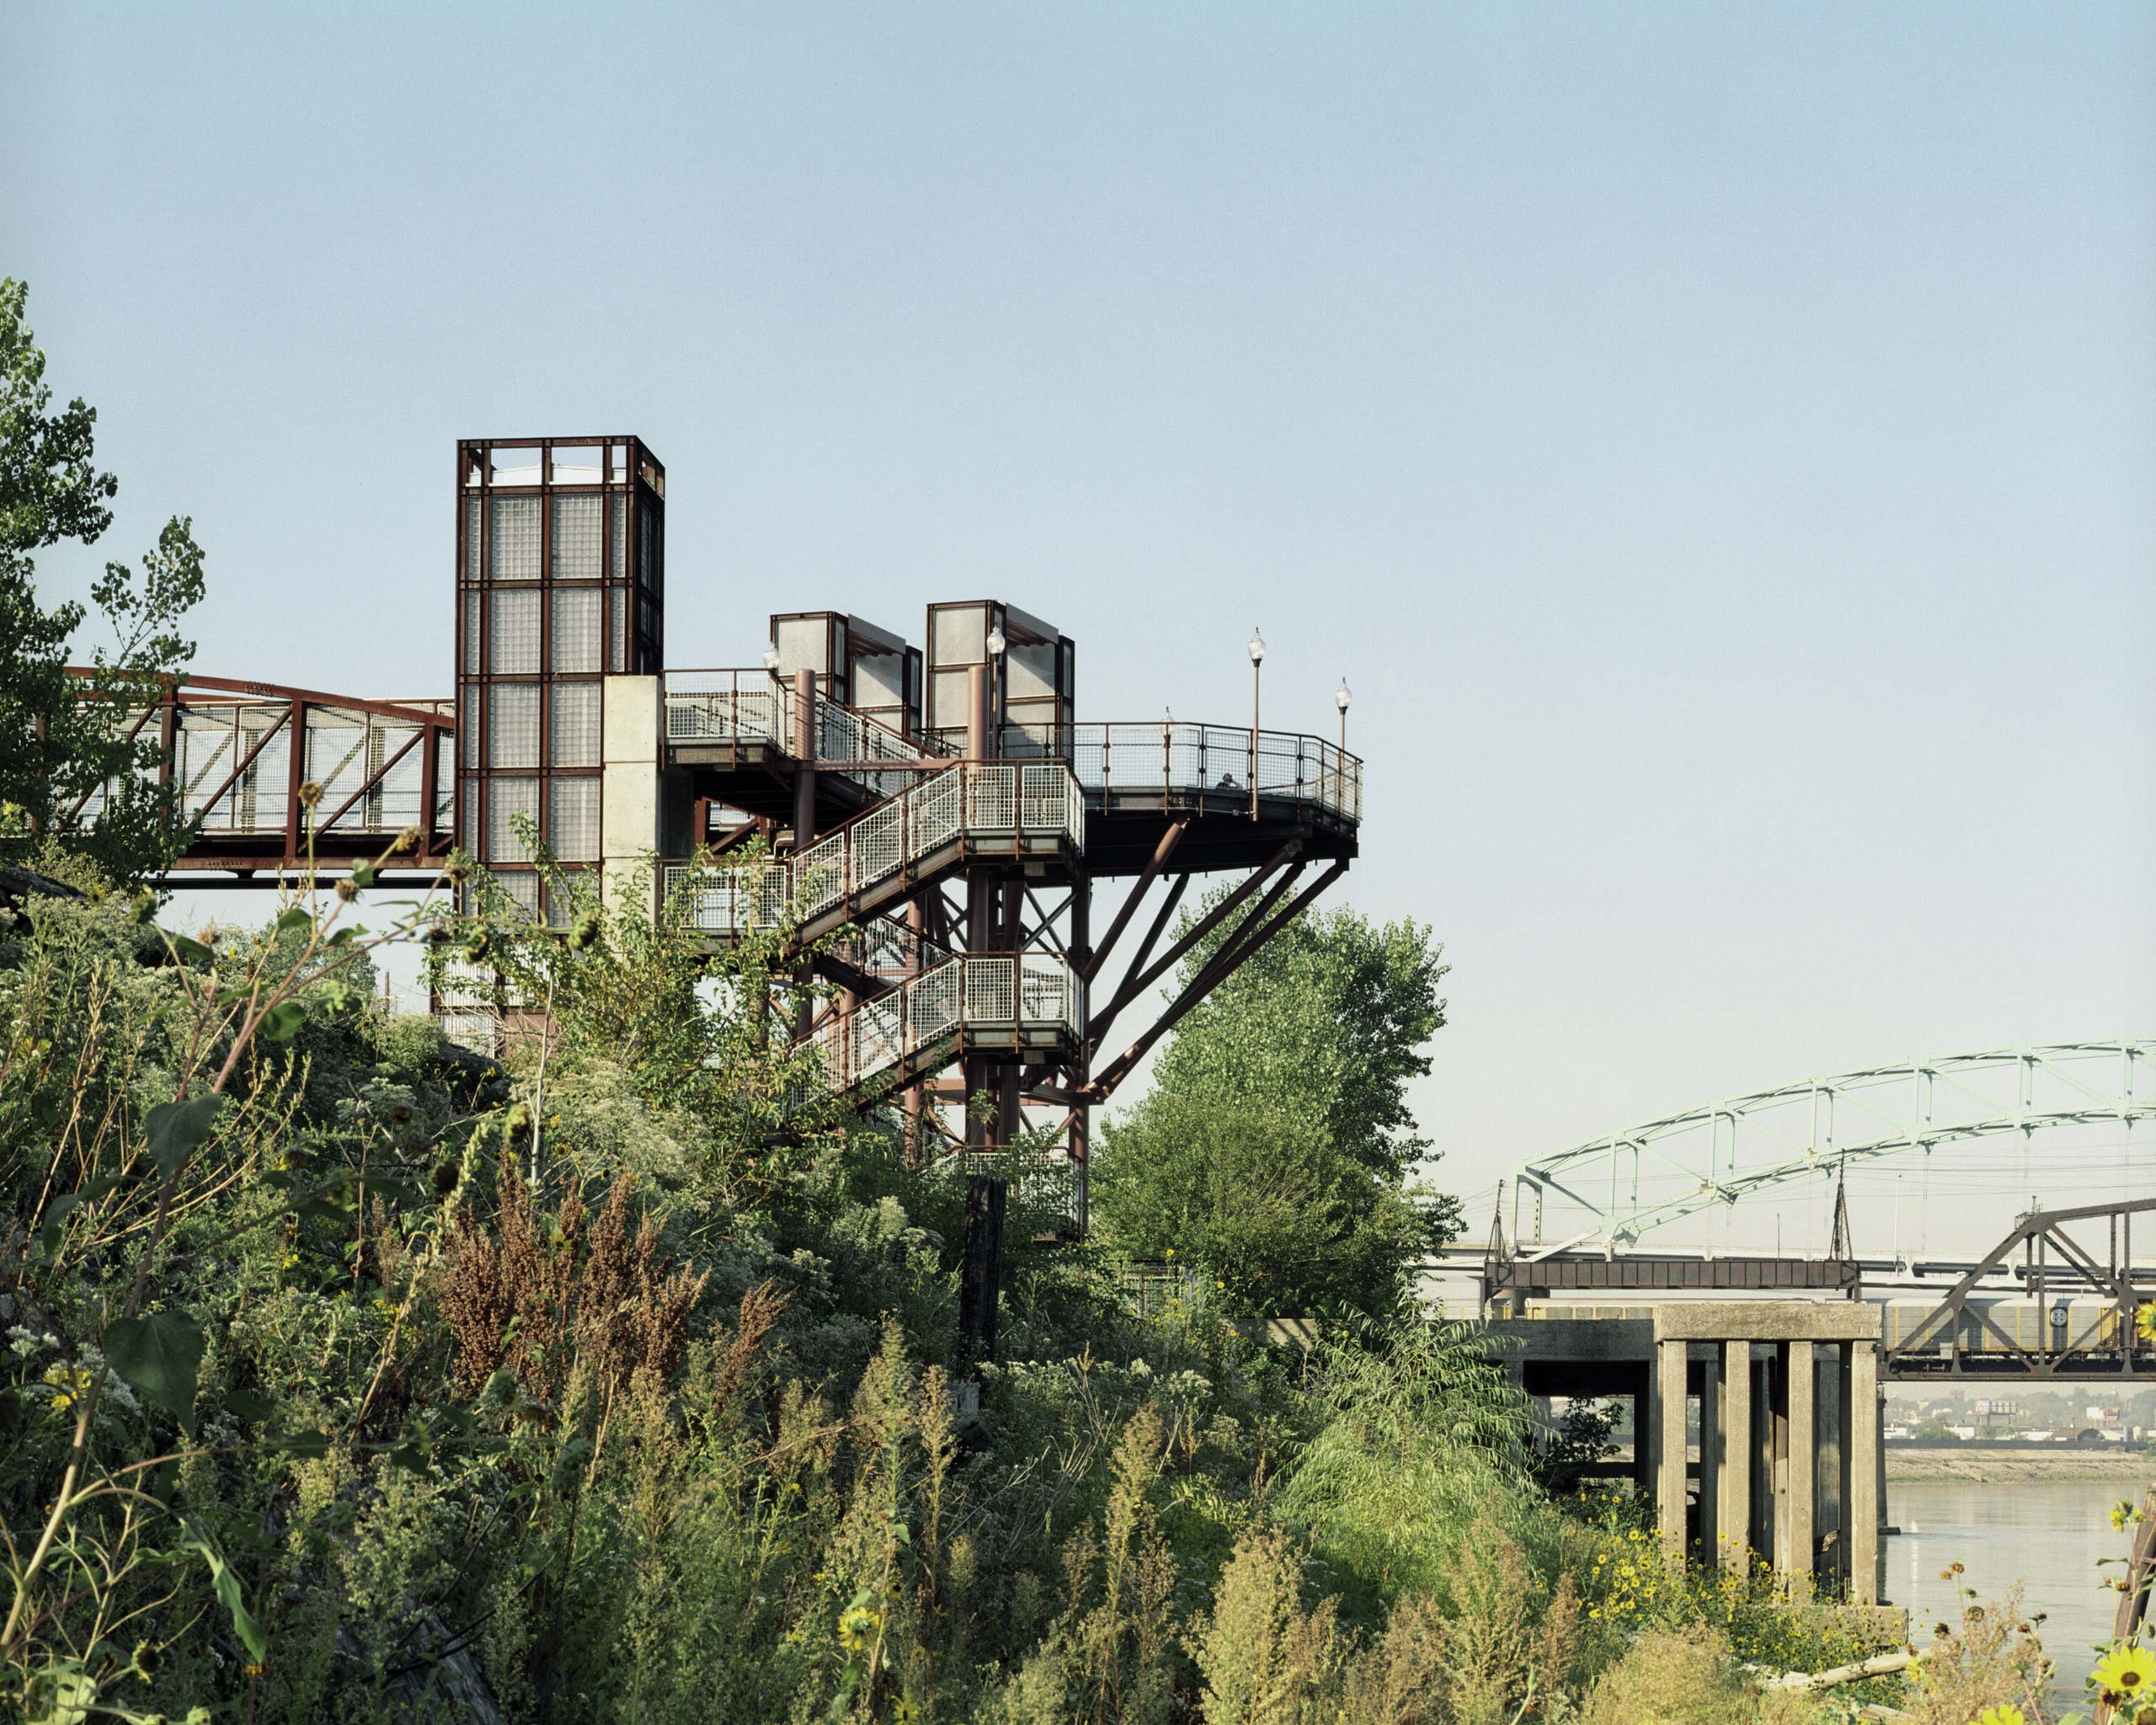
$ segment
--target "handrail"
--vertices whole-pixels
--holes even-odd
[[[1315,804],[1357,823],[1362,814],[1363,761],[1334,744],[1311,734],[1260,729],[1254,734],[1248,728],[1165,721],[1079,724],[1073,727],[1073,769],[1087,792],[1250,794],[1253,771],[1259,800],[1286,800]]]
[[[761,668],[668,671],[663,676],[665,736],[668,743],[721,742],[766,743],[792,756],[798,748],[798,711],[794,690],[776,674]],[[923,756],[945,752],[929,742],[910,739],[874,718],[818,693],[813,697],[811,742],[815,760],[853,763],[885,760],[912,765]],[[849,766],[844,775],[867,784],[882,796],[900,789],[902,776]]]
[[[835,1089],[851,1090],[949,1039],[991,1038],[1006,1045],[1039,1045],[1043,1039],[1072,1045],[1082,1039],[1086,1017],[1086,985],[1066,959],[1043,953],[968,953],[947,959],[883,995],[826,1021],[802,1041],[823,1054],[825,1075]]]
[[[1085,815],[1082,793],[1063,761],[963,762],[947,767],[864,811],[782,863],[771,863],[754,878],[696,886],[691,925],[702,932],[728,935],[793,922],[803,939],[836,927],[916,884],[920,868],[947,853],[953,857],[969,846],[1018,857],[1083,850]],[[663,886],[670,895],[689,882],[692,864],[668,862],[663,871]]]
[[[1249,728],[1167,720],[1160,722],[1095,722],[1062,726],[1003,726],[993,745],[999,758],[1067,759],[1085,792],[1097,797],[1125,793],[1248,798],[1254,766],[1260,801],[1290,801],[1315,805],[1357,824],[1362,814],[1363,761],[1335,744],[1310,734],[1258,729],[1253,762],[1252,732]],[[927,734],[940,746],[956,754],[965,747],[964,732],[948,729]]]

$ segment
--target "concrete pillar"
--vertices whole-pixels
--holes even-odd
[[[648,856],[659,847],[661,810],[661,724],[663,701],[658,676],[606,676],[602,686],[601,836],[600,885],[603,900],[610,909],[638,908],[647,916],[655,911],[655,902],[631,908],[624,901],[641,889],[638,879]]]
[[[1752,1477],[1755,1449],[1752,1436],[1752,1370],[1750,1342],[1732,1339],[1724,1343],[1723,1382],[1720,1439],[1722,1463],[1718,1471],[1718,1525],[1724,1539],[1720,1555],[1724,1566],[1740,1576],[1748,1571],[1752,1517]]]
[[[1723,1471],[1722,1399],[1720,1392],[1721,1348],[1710,1346],[1708,1356],[1700,1363],[1700,1434],[1698,1497],[1699,1544],[1704,1564],[1714,1564],[1718,1550],[1720,1524],[1720,1478]]]
[[[1847,1491],[1844,1477],[1844,1405],[1848,1353],[1846,1345],[1830,1342],[1816,1350],[1817,1461],[1815,1490],[1817,1530],[1825,1555],[1816,1573],[1823,1582],[1838,1583],[1847,1560]]]
[[[1850,1546],[1850,1595],[1857,1603],[1876,1604],[1880,1589],[1880,1578],[1881,1496],[1878,1482],[1884,1465],[1880,1434],[1880,1396],[1875,1343],[1860,1339],[1850,1343],[1849,1381],[1851,1493],[1847,1513]]]
[[[1810,1591],[1815,1551],[1817,1445],[1815,1343],[1808,1338],[1787,1342],[1787,1367],[1786,1529],[1780,1542],[1782,1553],[1781,1573],[1792,1594],[1801,1596]]]
[[[1780,1364],[1778,1352],[1773,1351],[1753,1362],[1753,1451],[1751,1549],[1769,1563],[1774,1559],[1778,1516],[1776,1452],[1785,1423],[1779,1406]]]
[[[1633,1477],[1635,1495],[1652,1515],[1657,1496],[1657,1487],[1659,1452],[1659,1406],[1656,1391],[1657,1368],[1652,1357],[1640,1367],[1639,1387],[1633,1395]]]
[[[1657,1343],[1658,1476],[1657,1491],[1657,1523],[1666,1552],[1682,1559],[1686,1544],[1688,1434],[1687,1431],[1688,1343],[1678,1339]]]

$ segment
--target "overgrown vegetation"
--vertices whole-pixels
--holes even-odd
[[[1760,1594],[1717,1605],[1656,1557],[1623,1516],[1551,1497],[1518,1398],[1465,1332],[1422,1322],[1403,1300],[1406,1254],[1444,1216],[1406,1187],[1418,1154],[1402,1091],[1441,1015],[1428,933],[1338,916],[1310,925],[1193,1018],[1162,1055],[1161,1093],[1113,1135],[1110,1212],[1125,1247],[1180,1241],[1232,1298],[1134,1316],[1106,1246],[1045,1246],[1012,1229],[998,1361],[974,1370],[954,1358],[963,1181],[909,1157],[893,1117],[841,1113],[809,1061],[766,1030],[796,969],[782,929],[707,953],[676,902],[654,915],[581,903],[560,928],[530,925],[474,877],[472,916],[377,903],[370,873],[284,905],[266,927],[168,934],[96,838],[63,844],[47,829],[34,862],[79,897],[13,887],[0,921],[0,1516],[7,1575],[0,1677],[10,1707],[37,1721],[1173,1721],[1481,1725],[1796,1719],[1805,1704],[1762,1693],[1744,1660],[1808,1664],[1828,1648]],[[400,938],[493,978],[528,1013],[500,1063],[468,1055],[375,995],[372,955]],[[1235,1233],[1223,1183],[1270,1146],[1294,1169],[1264,1195],[1291,1252]],[[1310,1355],[1251,1343],[1222,1316],[1222,1313],[1344,1307]],[[1969,1635],[1955,1704],[2026,1663]],[[72,699],[33,674],[6,699]]]

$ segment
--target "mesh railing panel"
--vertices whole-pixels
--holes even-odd
[[[1059,761],[1051,766],[1027,765],[1016,769],[1019,784],[1018,824],[1027,833],[1043,831],[1056,832],[1065,830],[1071,805],[1076,800],[1067,794],[1072,782],[1070,773]]]
[[[974,766],[966,772],[967,809],[966,821],[969,832],[1002,833],[1015,830],[1017,821],[1017,768],[1006,766]]]
[[[1017,999],[1015,960],[1008,958],[969,958],[964,960],[964,1017],[967,1026],[1000,1027],[1017,1023]]]
[[[1076,1033],[1083,1027],[1083,984],[1066,961],[1047,954],[1027,953],[1017,958],[1017,1011],[1020,1022],[1030,1026],[1057,1026]]]
[[[857,1082],[898,1063],[908,1051],[905,1036],[905,1002],[898,994],[867,1003],[850,1016],[855,1023],[853,1049],[853,1081]]]
[[[963,774],[950,770],[921,783],[906,797],[910,808],[911,842],[909,846],[915,858],[931,853],[953,842],[959,836],[963,825]]]
[[[963,960],[951,960],[905,985],[907,1045],[915,1049],[947,1035],[958,1027],[961,1019]]]
[[[797,854],[788,867],[790,895],[794,915],[802,920],[814,916],[842,900],[849,887],[847,862],[850,834],[843,829],[826,839],[819,841]]]
[[[897,798],[862,815],[850,826],[850,870],[863,879],[882,879],[897,871],[906,860],[905,842],[907,809],[905,800]]]

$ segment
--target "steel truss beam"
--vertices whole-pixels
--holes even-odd
[[[1346,871],[1348,862],[1340,859],[1269,918],[1267,914],[1280,895],[1293,885],[1303,866],[1298,863],[1245,916],[1216,953],[1163,1012],[1159,1020],[1077,1092],[1083,1101],[1097,1104],[1107,1099],[1153,1045],[1230,977],[1269,939]]]
[[[243,875],[259,869],[289,872],[306,859],[310,842],[333,841],[318,873],[341,872],[352,860],[371,857],[404,825],[419,830],[419,844],[398,863],[423,879],[448,851],[448,829],[437,825],[440,754],[456,730],[454,717],[435,708],[351,697],[315,690],[189,675],[159,677],[124,734],[130,742],[138,738],[154,713],[161,724],[157,775],[161,784],[174,777],[177,737],[187,711],[207,708],[222,718],[243,708],[261,709],[267,722],[243,751],[241,729],[232,731],[232,763],[207,796],[199,787],[222,762],[221,746],[179,795],[195,812],[176,869],[231,871]],[[391,737],[369,724],[336,725],[355,737],[343,758],[313,776],[345,794],[326,814],[304,808],[300,793],[307,779],[310,715],[327,713],[384,721],[406,734],[382,761],[366,768],[348,792],[346,771],[374,736]],[[286,763],[280,819],[236,833],[199,829],[237,788],[274,740],[286,740]],[[353,810],[384,793],[392,772],[419,751],[419,818],[408,823],[339,826]],[[85,700],[95,699],[93,669],[70,667]],[[77,800],[67,818],[78,820],[94,792]]]
[[[1935,1310],[1883,1357],[1882,1366],[1893,1375],[2089,1376],[2095,1354],[2127,1377],[2137,1374],[2137,1357],[2150,1352],[2136,1335],[2135,1322],[2143,1299],[2150,1290],[2136,1281],[2132,1258],[2132,1218],[2156,1211],[2156,1198],[2025,1214],[1999,1244],[1947,1290]],[[1987,1275],[2009,1270],[2008,1261],[2017,1250],[2022,1253],[2021,1278],[2038,1311],[2035,1348],[2024,1347],[1970,1298]],[[1999,1348],[1971,1375],[1963,1364],[1961,1337],[1972,1319],[1998,1342]],[[2050,1313],[2068,1314],[2068,1301],[2081,1292],[2099,1295],[2105,1304],[2075,1332],[2068,1322],[2052,1324]],[[2109,1224],[2109,1247],[2101,1258],[2071,1237],[2066,1226],[2100,1219]],[[1912,1357],[1943,1342],[1948,1353],[1945,1370],[1925,1371]]]
[[[2148,1075],[2156,1039],[2024,1046],[1911,1061],[1806,1081],[1669,1115],[1529,1163],[1514,1178],[1513,1234],[1519,1240],[1522,1201],[1532,1200],[1535,1251],[1522,1253],[1528,1261],[1592,1243],[1612,1249],[1657,1227],[1775,1187],[1860,1163],[1958,1140],[2029,1135],[2053,1127],[2156,1120],[2156,1101]],[[1560,1199],[1580,1214],[1545,1245],[1541,1212],[1545,1197]]]

